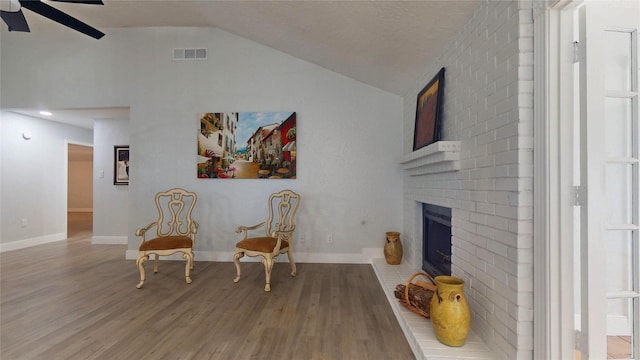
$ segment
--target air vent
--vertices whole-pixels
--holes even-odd
[[[207,48],[177,48],[173,50],[173,60],[207,60]]]

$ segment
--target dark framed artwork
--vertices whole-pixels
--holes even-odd
[[[114,148],[114,185],[129,185],[129,145],[115,145]]]
[[[443,66],[438,73],[419,93],[417,99],[414,134],[413,151],[417,150],[423,147],[440,140],[441,114],[445,69]]]
[[[204,179],[297,179],[297,139],[296,135],[297,121],[296,112],[286,111],[284,112],[211,112],[199,114],[199,122],[197,148],[197,178]]]

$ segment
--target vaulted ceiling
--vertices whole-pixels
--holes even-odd
[[[424,77],[428,66],[457,31],[462,28],[483,1],[477,0],[368,1],[267,1],[161,0],[104,0],[104,6],[43,1],[101,30],[109,36],[109,28],[171,26],[216,27],[318,65],[362,82],[395,94],[404,95],[415,86],[416,81]],[[74,31],[23,8],[32,32],[55,30]],[[2,32],[8,29],[2,24]]]
[[[383,90],[402,96],[415,91],[415,84],[434,74],[427,74],[428,67],[479,7],[483,0],[429,0],[399,1],[391,0],[363,1],[359,0],[339,1],[330,0],[308,1],[180,0],[104,0],[104,6],[67,3],[43,0],[52,6],[108,34],[111,28],[171,26],[184,27],[215,27],[283,52]],[[115,118],[128,120],[128,109],[52,109],[55,115],[48,117],[39,115],[39,109],[9,109],[27,115],[92,128],[94,119]],[[28,10],[22,9],[33,33],[48,31],[73,31],[79,37],[85,36]],[[9,36],[6,25],[1,23],[2,36]]]

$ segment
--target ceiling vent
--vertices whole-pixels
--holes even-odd
[[[174,48],[173,51],[173,60],[207,60],[207,48]]]

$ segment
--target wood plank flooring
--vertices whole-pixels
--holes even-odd
[[[71,220],[68,240],[0,254],[0,329],[1,359],[324,359],[415,359],[370,265],[350,264],[298,264],[298,276],[293,279],[285,256],[273,268],[271,293],[264,293],[264,271],[261,263],[243,263],[243,278],[234,285],[235,268],[232,262],[196,262],[191,285],[184,282],[184,262],[162,260],[158,274],[153,274],[151,261],[147,263],[147,280],[141,290],[135,288],[139,278],[134,260],[124,260],[125,245],[91,245],[89,229],[72,230]]]

